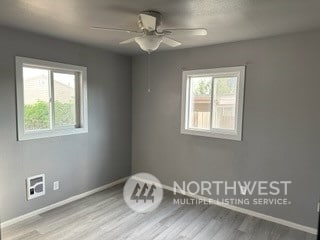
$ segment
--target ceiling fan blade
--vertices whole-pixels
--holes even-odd
[[[173,34],[188,34],[192,35],[203,36],[207,35],[207,29],[203,28],[178,28],[176,29],[165,29],[162,31],[166,32],[168,31],[172,33]]]
[[[181,45],[181,43],[171,38],[165,37],[163,37],[162,43],[166,44],[167,45],[172,47],[176,47],[180,45]]]
[[[143,32],[140,32],[133,30],[124,29],[112,28],[96,27],[91,27],[91,29],[97,30],[112,31],[124,32],[129,33],[133,33],[138,34]]]
[[[120,44],[127,44],[133,42],[135,42],[135,37],[133,38],[131,38],[127,40],[125,40],[119,43]]]
[[[156,18],[153,16],[142,13],[138,16],[140,16],[141,24],[142,22],[143,27],[149,31],[155,31],[156,29]]]

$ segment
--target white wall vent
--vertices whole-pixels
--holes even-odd
[[[27,200],[29,200],[45,195],[45,175],[43,174],[39,175],[38,175],[30,177],[27,178]]]

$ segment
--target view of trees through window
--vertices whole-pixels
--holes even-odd
[[[28,104],[24,106],[25,128],[26,130],[30,130],[49,129],[50,127],[50,108],[49,104],[43,101],[39,101],[33,104]],[[62,103],[58,101],[55,101],[55,125],[61,126],[65,126],[74,125],[75,120],[74,111],[74,103]]]
[[[216,86],[218,95],[219,94],[231,94],[235,93],[236,87],[233,81],[234,78],[219,78],[219,80]],[[208,79],[204,78],[200,78],[200,79],[196,85],[193,90],[193,94],[198,95],[207,95],[211,93],[212,85],[212,81],[208,81]]]

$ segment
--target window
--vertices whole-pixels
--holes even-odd
[[[64,64],[33,59],[21,57],[16,57],[16,75],[17,99],[18,140],[24,140],[58,136],[82,133],[86,133],[88,129],[87,102],[87,92],[86,71],[85,67]]]
[[[186,134],[197,135],[209,137],[223,138],[237,140],[241,140],[242,130],[242,122],[243,102],[244,88],[245,66],[240,67],[218,68],[214,69],[200,70],[184,71],[183,74],[182,90],[181,133]]]

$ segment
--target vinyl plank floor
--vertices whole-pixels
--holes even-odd
[[[213,205],[177,205],[173,204],[173,193],[166,191],[164,193],[164,200],[157,209],[150,213],[143,214],[134,212],[126,206],[122,196],[122,191],[123,185],[118,185],[111,188],[93,195],[28,219],[5,228],[2,231],[2,240],[109,240],[215,240],[316,240],[316,236],[312,235],[280,225],[262,220]]]

